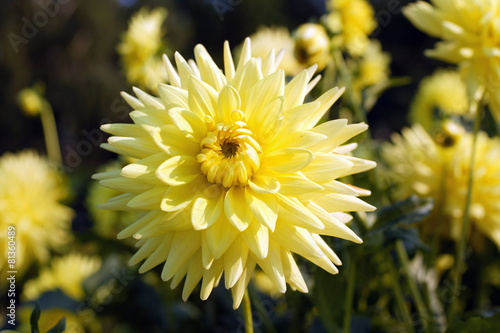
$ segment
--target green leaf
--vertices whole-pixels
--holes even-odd
[[[398,225],[407,225],[421,221],[431,213],[434,203],[432,198],[420,198],[416,196],[411,196],[407,199],[396,203],[390,206],[384,207],[379,211],[373,230],[386,229]]]
[[[48,333],[61,333],[65,331],[66,325],[66,320],[64,316],[54,327],[47,332]]]
[[[500,332],[500,312],[498,312],[492,317],[483,318],[481,317],[473,317],[468,319],[464,321],[459,321],[450,326],[446,332],[447,333],[493,333]]]
[[[31,315],[30,321],[31,325],[31,332],[34,333],[39,333],[38,320],[39,322],[40,314],[40,307],[38,303],[35,303],[35,306],[33,311]]]

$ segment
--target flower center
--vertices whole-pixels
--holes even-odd
[[[207,135],[200,143],[201,151],[197,156],[197,160],[201,165],[202,172],[206,175],[209,182],[219,184],[227,188],[238,185],[243,186],[248,184],[248,181],[252,176],[260,167],[260,160],[261,148],[258,142],[253,138],[253,134],[247,127],[245,122],[239,121],[230,124],[224,123],[214,124],[213,120],[209,116],[206,122],[209,129]]]

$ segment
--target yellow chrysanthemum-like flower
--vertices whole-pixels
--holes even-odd
[[[72,312],[66,309],[58,308],[50,308],[42,310],[38,324],[39,332],[47,332],[55,326],[60,320],[64,318],[66,323],[64,332],[73,333],[98,333],[102,332],[102,326],[100,322],[94,318],[95,315],[89,306],[80,314]],[[31,332],[30,318],[34,308],[33,306],[24,306],[19,309],[19,331],[0,331],[3,333]]]
[[[463,116],[468,114],[468,103],[466,87],[461,78],[460,73],[453,70],[438,70],[429,77],[425,78],[420,84],[416,95],[412,103],[410,111],[410,117],[413,122],[419,123],[428,130],[432,129],[435,123],[450,116]]]
[[[122,95],[135,110],[130,114],[135,124],[113,124],[101,126],[103,130],[113,135],[103,147],[115,152],[141,159],[119,170],[96,175],[103,185],[124,192],[102,208],[147,211],[147,215],[121,232],[119,238],[132,236],[139,240],[140,249],[129,261],[134,264],[146,259],[138,271],[144,272],[164,262],[162,277],[165,281],[172,279],[172,287],[177,286],[185,276],[183,299],[187,298],[201,279],[201,298],[206,299],[224,274],[225,288],[231,288],[235,308],[239,306],[245,289],[256,265],[260,266],[282,293],[287,283],[294,289],[306,292],[307,288],[292,253],[300,255],[334,275],[340,260],[320,236],[325,235],[340,237],[357,242],[362,242],[344,223],[350,219],[349,211],[369,211],[375,208],[356,197],[370,192],[338,182],[337,178],[371,169],[376,163],[353,157],[348,153],[357,146],[343,143],[367,129],[367,124],[348,124],[343,118],[315,126],[344,90],[333,88],[314,101],[304,104],[304,99],[317,80],[310,82],[316,67],[305,70],[286,84],[284,71],[279,68],[273,51],[263,60],[251,57],[250,38],[244,44],[238,65],[234,67],[228,43],[224,45],[224,73],[220,70],[202,45],[195,47],[196,62],[187,63],[177,52],[175,56],[177,69],[164,57],[170,83],[159,85],[159,99],[135,88],[137,99],[127,94]]]
[[[470,166],[471,150],[473,137],[471,133],[466,133],[458,127],[449,125],[445,131],[449,140],[438,140],[441,144],[435,143],[439,136],[434,139],[417,123],[410,129],[404,129],[402,135],[394,134],[392,144],[387,143],[383,148],[383,157],[391,168],[390,176],[397,181],[397,189],[394,193],[397,199],[403,199],[414,193],[420,196],[434,198],[436,214],[426,221],[423,226],[425,233],[435,233],[438,227],[436,222],[444,224],[443,232],[458,240],[460,233],[468,187],[468,177]],[[500,188],[500,142],[499,138],[491,139],[484,133],[480,133],[478,139],[477,153],[474,167],[474,182],[470,215],[474,226],[491,239],[500,247],[500,211],[498,204],[500,197],[500,192],[496,189]]]
[[[123,64],[128,82],[150,90],[155,91],[157,85],[166,81],[166,74],[162,65],[161,56],[163,45],[162,40],[164,33],[162,26],[168,14],[166,8],[156,8],[150,11],[145,8],[142,8],[131,18],[128,29],[122,38],[121,42],[118,46],[118,50]]]
[[[44,267],[37,278],[26,282],[23,291],[23,299],[27,301],[37,300],[44,292],[60,289],[68,296],[76,300],[83,300],[85,295],[82,284],[88,277],[97,272],[101,265],[101,259],[96,256],[85,256],[77,253],[73,253],[62,257],[54,258],[51,262],[49,267]]]
[[[391,57],[387,52],[383,52],[380,42],[377,40],[370,40],[363,55],[355,69],[355,75],[353,78],[353,88],[359,92],[364,88],[378,84],[382,84],[388,80],[390,76],[390,67]]]
[[[331,58],[330,53],[330,41],[328,36],[324,27],[318,24],[310,23],[306,23],[298,27],[294,34],[295,38],[295,55],[298,61],[308,67],[317,64],[319,71],[326,67]]]
[[[332,41],[334,45],[347,49],[352,56],[359,56],[363,54],[368,46],[369,42],[368,36],[375,30],[377,23],[374,17],[373,7],[365,0],[330,0],[328,5],[329,11],[325,18],[325,23],[328,29],[335,34]]]
[[[500,3],[496,0],[479,0],[475,1],[453,0],[431,0],[431,4],[421,1],[408,5],[403,11],[406,16],[417,28],[434,37],[444,40],[436,44],[436,48],[425,52],[428,56],[459,65],[468,87],[469,97],[474,96],[482,85],[486,90],[493,116],[500,122]]]
[[[17,154],[7,153],[0,158],[0,225],[4,231],[0,236],[0,246],[5,249],[0,257],[0,268],[4,273],[8,270],[17,270],[20,274],[34,261],[45,263],[50,257],[50,249],[57,249],[66,244],[71,239],[70,234],[71,223],[73,215],[73,210],[59,202],[67,197],[68,191],[63,182],[61,175],[43,158],[33,151],[25,151]],[[7,246],[9,240],[7,236],[7,228],[12,225],[15,229],[16,256],[15,261],[15,269],[8,269]]]
[[[122,193],[121,192],[102,186],[97,182],[93,182],[89,187],[86,202],[86,206],[94,223],[93,230],[101,236],[106,237],[115,238],[117,233],[122,229],[138,219],[138,218],[142,217],[143,213],[133,212],[128,212],[108,210],[103,210],[98,208],[99,205],[105,203],[110,199]],[[105,172],[115,170],[122,167],[124,164],[119,161],[113,161],[98,169],[98,172]]]
[[[278,52],[277,57],[282,58],[279,67],[284,70],[286,75],[295,75],[306,67],[300,63],[294,55],[295,42],[289,31],[286,27],[267,27],[263,26],[258,29],[256,33],[250,36],[252,40],[252,57],[265,59],[269,52],[270,47],[274,49]]]

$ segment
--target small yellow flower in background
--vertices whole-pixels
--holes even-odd
[[[47,332],[51,329],[63,318],[65,318],[65,332],[72,333],[98,333],[102,332],[101,324],[94,318],[91,320],[94,315],[88,307],[85,310],[81,316],[68,310],[60,308],[56,308],[42,309],[39,321],[38,322],[39,332]],[[34,307],[32,306],[24,306],[19,309],[19,316],[20,320],[19,328],[19,332],[31,332],[30,318]]]
[[[116,238],[116,234],[125,227],[140,218],[144,214],[136,212],[128,212],[98,209],[98,205],[105,203],[110,199],[120,194],[121,192],[102,186],[97,182],[93,182],[89,187],[86,202],[87,209],[94,223],[93,228],[98,235],[110,238]],[[124,166],[124,163],[117,161],[113,161],[106,164],[97,170],[99,172],[105,172],[118,169]]]
[[[320,71],[325,68],[328,63],[331,59],[330,52],[330,41],[328,36],[324,27],[318,24],[310,23],[306,23],[298,27],[294,34],[295,38],[295,56],[301,64],[307,67],[317,64],[319,72]]]
[[[34,87],[32,88],[25,88],[21,90],[18,94],[17,98],[18,104],[21,109],[26,116],[33,117],[39,115],[47,102],[38,90]]]
[[[287,283],[295,290],[307,292],[307,287],[292,253],[298,254],[334,275],[341,261],[321,237],[326,234],[360,243],[361,239],[344,224],[351,219],[348,211],[370,211],[375,208],[359,199],[359,195],[368,195],[369,191],[343,184],[338,178],[372,169],[376,163],[354,157],[350,153],[357,145],[343,143],[367,129],[367,124],[349,124],[343,119],[333,120],[314,127],[344,90],[333,88],[312,102],[304,104],[304,98],[319,80],[312,80],[315,66],[301,72],[286,85],[284,73],[272,50],[264,60],[251,57],[250,38],[244,42],[238,66],[234,66],[228,43],[224,44],[224,73],[220,70],[202,45],[195,47],[196,63],[185,61],[178,52],[175,56],[177,69],[164,57],[170,83],[158,85],[159,98],[134,89],[138,99],[124,93],[124,97],[134,109],[130,114],[134,124],[104,124],[101,129],[113,135],[103,147],[113,152],[140,159],[119,170],[94,175],[103,185],[123,193],[101,207],[109,209],[145,211],[147,215],[122,231],[118,238],[135,237],[140,248],[130,261],[130,265],[145,260],[138,272],[145,272],[164,262],[161,277],[174,288],[185,278],[182,297],[186,300],[201,279],[201,298],[206,300],[224,272],[224,285],[232,291],[235,309],[239,306],[245,289],[257,264],[267,274],[279,291],[285,292]]]
[[[429,77],[422,80],[410,108],[410,117],[412,121],[420,124],[429,131],[433,128],[436,123],[451,116],[464,116],[468,114],[468,103],[466,87],[461,78],[460,73],[453,70],[441,70],[436,71]]]
[[[470,209],[470,217],[474,227],[489,238],[500,248],[500,166],[500,137],[490,138],[486,133],[480,132],[478,138],[473,169],[474,184],[472,190],[472,199]],[[459,236],[468,187],[468,177],[470,166],[472,141],[473,137],[472,133],[467,133],[457,142],[451,162],[449,182],[447,182],[447,203],[444,209],[452,218],[452,227],[451,234],[456,240]]]
[[[38,299],[43,293],[59,289],[68,296],[76,300],[83,300],[85,295],[83,288],[83,281],[98,271],[101,266],[101,259],[96,256],[85,256],[77,253],[73,253],[60,257],[55,258],[50,262],[49,266],[44,267],[37,278],[27,281],[24,287],[22,296],[25,301],[30,301]]]
[[[51,166],[47,160],[41,157],[35,151],[24,151],[16,154],[6,153],[0,158],[0,225],[3,231],[0,237],[0,246],[7,250],[7,228],[12,225],[15,229],[16,255],[16,269],[20,275],[33,262],[45,263],[50,259],[50,249],[56,250],[67,244],[71,239],[71,224],[74,213],[72,209],[59,202],[68,197],[68,191],[60,174]],[[4,251],[0,258],[0,268],[3,272],[7,272],[7,251]]]
[[[380,42],[377,40],[369,40],[369,43],[366,48],[364,53],[360,59],[354,70],[355,74],[353,78],[353,87],[356,92],[360,93],[364,88],[378,84],[387,84],[390,77],[390,67],[391,57],[387,52],[383,52]]]
[[[121,42],[118,46],[118,51],[122,60],[128,82],[152,91],[156,91],[157,84],[166,82],[166,73],[162,65],[161,55],[164,51],[162,39],[165,33],[162,26],[167,17],[168,13],[165,8],[157,8],[150,10],[142,7],[130,20],[128,29],[122,38]]]
[[[270,47],[276,50],[277,54],[281,52],[280,56],[282,57],[279,67],[284,70],[286,75],[295,75],[305,68],[294,55],[295,41],[286,27],[272,27],[260,26],[257,32],[250,36],[252,40],[252,57],[264,59],[267,57]],[[236,48],[237,52],[241,50],[242,45]]]
[[[376,29],[377,23],[374,17],[374,11],[370,4],[365,0],[330,0],[328,4],[329,13],[325,16],[324,20],[325,24],[330,31],[335,34],[332,41],[333,45],[347,50],[353,56],[359,56],[364,53],[369,44],[369,40],[368,36]]]
[[[485,88],[493,116],[500,122],[500,7],[497,0],[466,1],[462,0],[431,0],[431,4],[421,1],[409,5],[402,10],[405,16],[419,29],[433,37],[440,38],[444,40],[437,43],[435,49],[426,51],[426,55],[454,64],[458,64],[467,85],[469,99],[476,94],[481,86]]]
[[[436,232],[438,224],[443,224],[443,235],[448,235],[455,239],[459,238],[465,202],[468,189],[468,179],[473,135],[464,131],[459,126],[445,123],[444,128],[434,139],[418,124],[403,130],[401,135],[393,134],[393,144],[387,143],[383,146],[383,157],[390,167],[390,176],[397,182],[395,194],[395,199],[403,199],[413,194],[425,197],[432,197],[435,201],[435,214],[425,221],[423,227],[424,233],[431,234]],[[500,138],[491,139],[484,133],[480,132],[478,139],[477,154],[474,167],[474,182],[470,214],[473,226],[492,240],[500,249],[500,212],[498,204],[500,200],[500,166]],[[444,132],[447,139],[439,139]],[[441,144],[436,143],[436,138]]]

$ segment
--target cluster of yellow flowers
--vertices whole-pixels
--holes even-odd
[[[437,230],[441,230],[443,235],[458,239],[460,234],[468,186],[468,177],[470,166],[472,139],[472,134],[466,132],[460,127],[452,123],[445,123],[443,132],[446,137],[442,141],[441,136],[431,137],[424,128],[417,124],[412,127],[403,130],[402,135],[394,134],[392,139],[394,143],[386,143],[383,148],[383,157],[390,164],[389,175],[397,182],[397,186],[393,194],[396,199],[403,199],[412,194],[417,194],[423,197],[432,197],[435,201],[436,210],[432,216],[426,220],[423,226],[424,234],[436,234]],[[500,212],[498,204],[500,197],[500,163],[500,138],[490,138],[484,133],[480,133],[478,138],[477,155],[473,166],[474,182],[470,215],[476,229],[488,237],[500,248]]]
[[[437,70],[432,76],[425,78],[420,85],[410,109],[410,117],[413,122],[421,124],[427,131],[432,131],[435,127],[439,127],[441,121],[451,117],[463,117],[468,115],[469,107],[465,84],[462,80],[460,74],[454,70]]]
[[[165,51],[162,41],[164,33],[162,26],[166,18],[168,13],[165,8],[160,7],[150,10],[143,8],[132,17],[129,24],[129,28],[123,36],[122,41],[118,46],[118,52],[121,57],[126,76],[128,82],[152,91],[156,91],[157,85],[166,81],[166,73],[162,64],[161,55]]]
[[[42,264],[46,263],[50,258],[50,250],[61,250],[71,239],[71,222],[74,214],[72,209],[62,204],[61,201],[67,199],[69,194],[62,175],[46,160],[33,151],[24,151],[17,154],[5,153],[0,159],[0,225],[3,230],[7,230],[8,226],[13,226],[15,230],[16,256],[15,267],[19,274],[23,274],[32,263],[36,262]],[[0,257],[0,267],[3,278],[7,270],[7,251],[3,251]],[[8,238],[6,233],[2,233],[0,240],[0,245],[3,249],[7,249]]]
[[[415,26],[431,36],[442,39],[433,50],[427,50],[426,55],[451,63],[458,65],[466,83],[469,99],[478,94],[482,88],[486,90],[487,98],[493,115],[498,123],[500,119],[500,6],[497,0],[464,1],[460,0],[431,0],[431,3],[420,1],[409,5],[402,11]]]
[[[139,241],[140,250],[130,259],[131,265],[145,260],[139,271],[144,272],[164,262],[162,280],[171,280],[174,288],[185,277],[183,299],[187,298],[201,279],[201,298],[206,299],[224,274],[226,288],[231,288],[236,309],[257,264],[266,273],[280,292],[285,292],[287,283],[294,289],[306,292],[307,288],[292,253],[299,254],[334,275],[341,261],[320,236],[325,234],[358,242],[362,240],[344,224],[351,218],[347,211],[371,211],[374,207],[357,198],[370,192],[336,181],[341,177],[372,169],[376,163],[354,157],[349,154],[357,145],[343,143],[367,129],[365,124],[348,125],[346,120],[333,120],[314,127],[324,114],[342,93],[344,89],[332,88],[313,102],[304,104],[304,98],[318,80],[312,80],[316,66],[302,71],[287,84],[274,50],[262,60],[252,57],[249,38],[243,45],[238,66],[234,66],[228,42],[224,46],[224,75],[202,45],[195,47],[195,62],[189,63],[177,53],[175,58],[177,69],[164,57],[170,83],[158,85],[159,98],[134,88],[137,99],[124,92],[123,96],[134,109],[130,114],[134,124],[104,124],[101,129],[113,135],[104,146],[109,150],[138,160],[118,170],[95,175],[103,185],[123,193],[101,207],[110,209],[145,211],[146,215],[120,233],[118,238],[133,237]]]
[[[374,15],[373,9],[367,0],[330,0],[328,3],[329,12],[324,19],[326,27],[334,34],[332,41],[334,47],[339,47],[347,50],[352,56],[360,56],[365,53],[369,43],[369,36],[376,28],[377,24]]]

